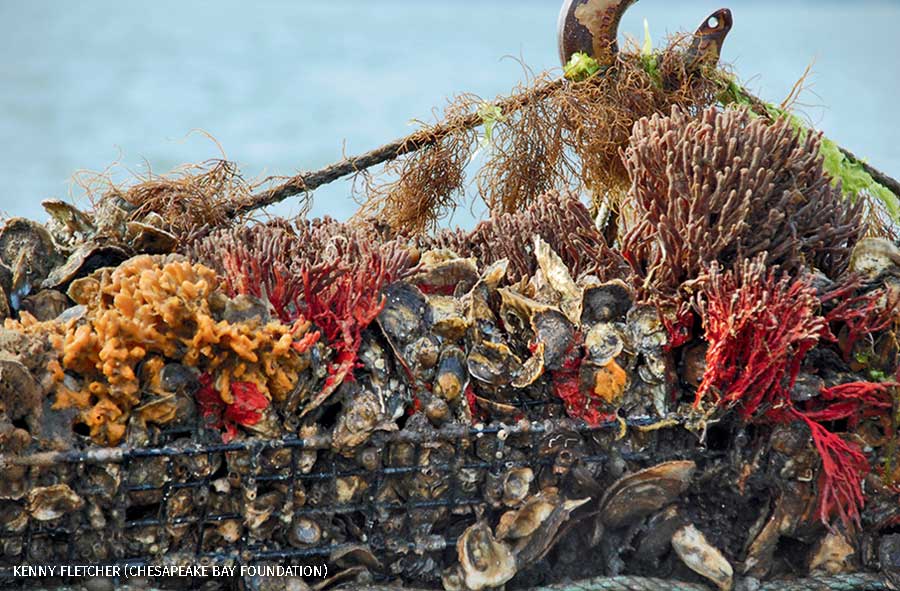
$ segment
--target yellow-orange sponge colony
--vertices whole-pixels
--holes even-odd
[[[310,365],[305,352],[317,336],[308,333],[309,323],[301,320],[290,326],[267,319],[267,315],[244,315],[230,321],[222,316],[229,300],[217,290],[219,282],[215,272],[205,266],[174,257],[163,258],[144,255],[130,259],[115,269],[103,269],[73,284],[69,295],[86,309],[84,314],[67,320],[40,323],[53,334],[63,369],[79,377],[77,388],[70,388],[71,381],[60,380],[54,407],[82,409],[81,420],[89,429],[95,443],[113,445],[120,443],[133,408],[153,409],[140,415],[149,422],[165,423],[175,419],[174,401],[153,400],[165,394],[151,376],[167,362],[177,362],[211,376],[225,403],[231,404],[231,380],[252,383],[270,400],[283,400],[297,382],[299,375]]]

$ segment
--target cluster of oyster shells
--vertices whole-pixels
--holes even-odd
[[[301,419],[280,409],[243,435],[235,448],[220,450],[206,431],[189,429],[164,441],[167,453],[139,455],[124,465],[118,459],[37,464],[4,464],[7,476],[0,485],[0,550],[11,565],[34,553],[23,545],[25,534],[61,528],[78,536],[49,540],[41,552],[66,559],[73,543],[77,559],[92,561],[142,557],[169,562],[234,553],[239,546],[257,552],[325,552],[339,572],[314,588],[392,580],[470,591],[600,574],[636,573],[707,582],[728,591],[740,575],[763,579],[785,573],[789,565],[778,549],[791,547],[791,567],[832,574],[877,566],[898,556],[899,543],[878,531],[852,532],[826,529],[816,517],[815,450],[805,433],[790,425],[754,439],[734,425],[703,440],[673,424],[682,389],[692,387],[703,372],[703,354],[674,357],[669,351],[669,335],[656,307],[636,305],[626,283],[571,276],[556,253],[538,237],[532,245],[539,271],[516,284],[504,287],[505,260],[480,270],[477,261],[439,250],[422,253],[415,274],[386,288],[384,310],[364,333],[356,371],[321,408]],[[64,204],[48,205],[55,221],[49,229],[25,220],[9,220],[0,233],[0,312],[10,316],[23,309],[40,319],[55,318],[69,309],[63,288],[95,268],[119,264],[135,251],[167,252],[176,246],[152,220],[129,222],[127,206],[107,202],[102,224]],[[11,442],[22,422],[49,412],[37,363],[8,353],[0,354],[0,429]],[[852,268],[872,281],[898,276],[900,257],[894,244],[866,239],[855,251]],[[559,401],[557,376],[565,372],[586,393],[579,408]],[[900,510],[874,498],[870,516],[886,524],[900,517]],[[255,445],[253,434],[300,437],[303,446]],[[297,386],[305,389],[324,378],[324,363],[313,364]],[[250,581],[259,588],[307,588],[303,581]],[[602,416],[616,428],[586,427],[580,418]],[[178,382],[179,367],[165,366],[159,382]],[[149,437],[129,432],[128,443],[145,445]],[[645,427],[624,429],[626,417]],[[248,310],[261,303],[245,297]]]

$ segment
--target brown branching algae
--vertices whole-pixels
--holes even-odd
[[[627,202],[634,208],[622,214],[622,251],[647,292],[675,293],[685,281],[695,278],[711,262],[730,264],[765,253],[765,262],[794,269],[810,266],[835,279],[845,271],[851,247],[865,232],[860,205],[848,205],[823,171],[817,136],[799,137],[787,121],[781,119],[771,124],[751,117],[746,110],[705,110],[697,119],[676,109],[667,117],[655,116],[637,123],[625,159],[632,181]]]

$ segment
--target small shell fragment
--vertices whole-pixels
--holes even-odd
[[[471,526],[458,538],[457,545],[458,558],[462,573],[462,578],[465,585],[470,591],[479,591],[486,588],[500,587],[513,578],[517,571],[515,558],[509,547],[504,543],[496,540],[489,526],[484,521],[479,521]]]
[[[733,584],[733,569],[731,565],[721,552],[710,544],[704,535],[694,525],[690,524],[676,531],[672,538],[672,547],[684,563],[693,571],[716,584],[721,591],[731,591]]]

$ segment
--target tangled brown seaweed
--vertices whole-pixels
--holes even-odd
[[[551,81],[543,74],[515,91],[515,108],[503,109],[471,95],[463,95],[451,104],[439,128],[447,131],[435,145],[387,164],[388,180],[379,184],[370,179],[367,188],[368,197],[361,210],[361,217],[379,217],[400,233],[419,233],[435,228],[437,222],[458,203],[465,190],[465,167],[482,145],[485,159],[476,177],[480,195],[495,214],[511,213],[530,204],[538,196],[550,190],[588,186],[598,202],[619,197],[629,183],[619,152],[628,144],[633,123],[642,117],[668,112],[674,105],[692,113],[716,103],[720,85],[689,69],[685,40],[678,37],[654,57],[656,65],[650,73],[637,49],[619,54],[612,65],[601,74],[581,81]],[[473,113],[478,113],[489,130],[482,139],[467,122]]]
[[[148,174],[144,176],[136,176],[131,183],[124,185],[114,184],[107,175],[81,173],[76,179],[94,203],[96,210],[109,209],[109,202],[118,202],[127,212],[124,220],[114,220],[120,223],[136,222],[145,223],[151,220],[163,230],[170,233],[183,243],[188,243],[196,236],[232,222],[227,214],[228,209],[238,207],[249,199],[254,186],[242,177],[236,163],[223,159],[214,159],[199,164],[185,165],[168,174]]]

